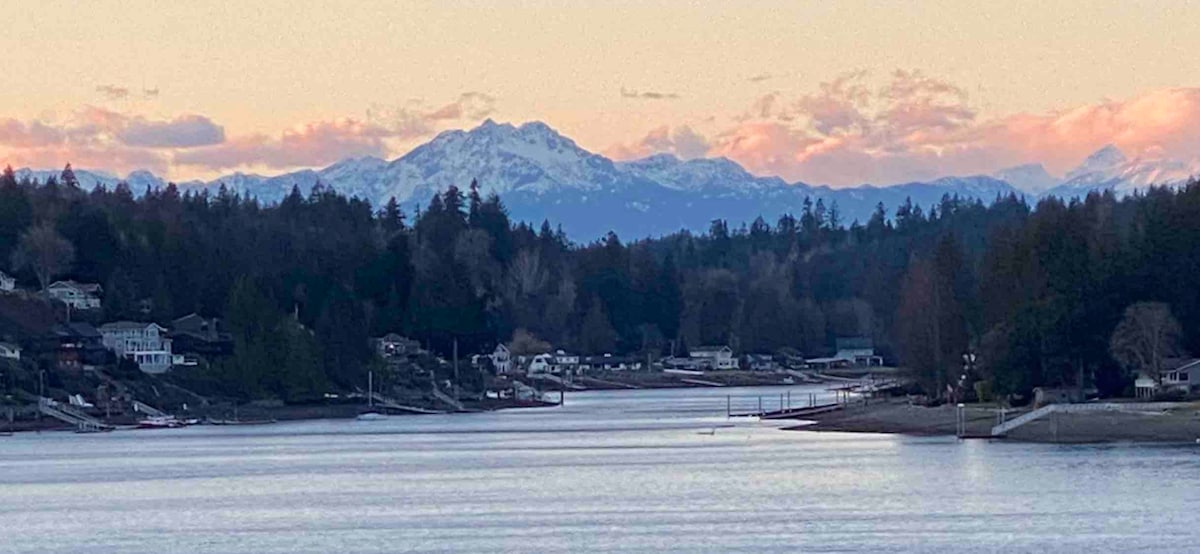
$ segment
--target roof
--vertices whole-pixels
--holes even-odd
[[[61,337],[75,337],[101,339],[101,335],[94,326],[89,323],[83,322],[73,322],[56,325],[53,329],[53,333]]]
[[[700,346],[690,349],[690,351],[694,353],[699,352],[717,352],[725,350],[729,350],[731,351],[730,347],[722,345],[721,346],[710,345]]]
[[[835,345],[837,350],[857,349],[873,349],[873,340],[868,337],[840,337],[835,340]]]
[[[161,330],[165,330],[166,329],[153,322],[147,323],[143,322],[121,321],[107,323],[100,326],[101,331],[138,330],[142,330],[152,326],[156,327]]]
[[[0,278],[5,278],[12,279],[12,277],[4,271],[0,269]]]
[[[1166,364],[1170,371],[1176,371],[1192,369],[1200,365],[1200,358],[1185,358],[1181,359],[1169,359]]]
[[[61,281],[57,281],[49,285],[47,288],[54,288],[57,286],[63,286],[76,289],[86,293],[93,294],[99,293],[102,289],[100,285],[92,283],[81,283],[71,280],[65,280]]]

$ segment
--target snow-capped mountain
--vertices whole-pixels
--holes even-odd
[[[1039,195],[1058,185],[1062,181],[1049,174],[1041,164],[1034,163],[1017,166],[1001,170],[991,175],[995,178],[1006,182],[1020,190],[1035,195]]]
[[[198,187],[213,190],[221,186],[267,203],[281,200],[295,188],[306,193],[319,183],[346,195],[360,197],[379,207],[393,197],[409,210],[426,204],[432,195],[453,185],[465,188],[474,178],[484,194],[500,194],[513,219],[538,224],[545,219],[560,225],[576,240],[592,240],[611,230],[629,239],[683,230],[704,231],[713,219],[722,218],[736,226],[760,216],[772,223],[783,213],[800,214],[806,199],[836,208],[842,222],[866,221],[881,202],[889,214],[907,200],[926,207],[949,195],[990,201],[1003,194],[1079,196],[1096,189],[1112,189],[1123,193],[1154,183],[1177,183],[1200,171],[1200,164],[1141,158],[1130,159],[1111,145],[1094,153],[1060,181],[1037,164],[1014,167],[989,176],[948,177],[926,182],[835,189],[753,175],[733,161],[723,158],[681,160],[668,154],[631,161],[617,162],[586,150],[540,121],[517,126],[488,120],[474,129],[445,132],[392,162],[374,157],[350,158],[321,169],[309,169],[273,176],[237,173],[207,182],[180,183],[181,188]],[[100,185],[112,188],[121,180],[114,174],[76,169],[76,175],[85,189]],[[135,193],[166,185],[162,179],[148,172],[138,170],[125,178]],[[61,172],[20,170],[20,174],[41,180]]]
[[[1192,177],[1200,174],[1200,158],[1188,162],[1157,157],[1141,156],[1130,159],[1115,146],[1107,145],[1089,156],[1078,166],[1067,173],[1063,181],[1043,194],[1066,198],[1083,196],[1093,191],[1110,190],[1119,195],[1125,195],[1152,185],[1177,186],[1185,183]]]

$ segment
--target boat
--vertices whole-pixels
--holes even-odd
[[[355,420],[362,421],[377,421],[384,420],[388,418],[386,414],[374,408],[373,399],[374,401],[373,380],[373,372],[368,372],[368,405],[364,411],[358,414]]]
[[[178,428],[186,425],[173,416],[152,416],[138,421],[137,426],[138,429],[157,429]]]

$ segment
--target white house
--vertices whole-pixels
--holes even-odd
[[[11,276],[0,270],[0,293],[9,293],[15,291],[15,279]]]
[[[568,354],[561,350],[559,350],[553,354],[545,353],[533,356],[529,363],[528,370],[528,374],[538,374],[571,375],[577,372],[580,366],[580,359],[578,355]]]
[[[145,323],[122,321],[103,325],[99,328],[104,346],[118,355],[132,360],[137,363],[142,371],[153,374],[162,373],[170,369],[173,362],[171,339],[166,338],[166,329],[154,323]]]
[[[872,339],[867,337],[845,337],[836,339],[835,345],[837,351],[834,358],[845,360],[857,367],[874,367],[883,366],[882,357],[875,355]]]
[[[1169,360],[1166,366],[1170,368],[1163,371],[1161,385],[1151,377],[1139,371],[1135,384],[1135,393],[1138,398],[1151,398],[1161,392],[1179,391],[1187,393],[1200,388],[1200,359],[1190,358],[1191,359]]]
[[[21,360],[21,350],[19,346],[10,343],[0,342],[0,359]]]
[[[490,356],[493,367],[497,374],[506,374],[512,372],[512,356],[510,350],[503,344],[498,344],[493,352]]]
[[[69,305],[73,309],[80,310],[97,309],[101,307],[100,295],[103,289],[97,284],[87,284],[68,280],[55,282],[48,286],[45,292],[50,298],[61,301]]]
[[[724,370],[732,370],[738,368],[738,360],[733,356],[733,352],[731,348],[727,346],[701,346],[689,350],[690,357],[698,361],[700,365],[705,366],[709,369]]]

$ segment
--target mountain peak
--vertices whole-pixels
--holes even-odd
[[[1030,163],[1003,169],[994,173],[991,177],[1007,182],[1016,188],[1028,193],[1039,194],[1056,186],[1059,180],[1050,175],[1041,163]]]
[[[1128,161],[1125,155],[1114,145],[1108,144],[1088,156],[1079,166],[1067,173],[1066,177],[1068,180],[1091,173],[1104,172],[1112,169]]]

